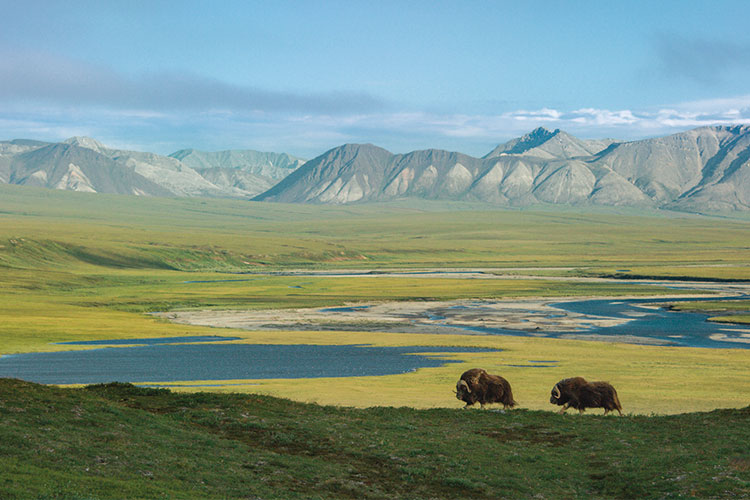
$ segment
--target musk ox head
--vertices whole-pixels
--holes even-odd
[[[561,392],[559,387],[559,383],[553,387],[553,388],[551,392],[550,401],[550,403],[555,404],[563,404],[558,402],[560,400],[561,396]]]
[[[472,393],[472,391],[468,384],[465,380],[462,379],[457,382],[456,387],[456,398],[467,403],[472,404],[476,402],[476,395]]]

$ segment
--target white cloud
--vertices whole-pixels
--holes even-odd
[[[542,109],[529,111],[530,110],[520,110],[507,113],[503,116],[517,120],[524,121],[532,120],[533,121],[556,121],[560,119],[561,113],[555,109],[543,108]]]
[[[744,95],[742,96],[738,96],[726,98],[706,99],[686,102],[674,106],[680,109],[706,113],[711,113],[723,109],[750,109],[750,95]]]
[[[750,109],[745,103],[750,104],[750,99],[742,97],[735,99],[724,99],[690,102],[654,110],[637,111],[629,109],[614,110],[593,108],[582,108],[569,111],[544,108],[537,110],[520,110],[494,115],[437,114],[423,113],[362,114],[345,119],[326,117],[318,120],[313,116],[308,116],[305,122],[325,127],[341,127],[350,130],[355,129],[375,135],[384,130],[391,132],[416,136],[431,134],[438,140],[439,136],[480,140],[504,140],[540,126],[548,128],[559,128],[587,138],[600,138],[606,135],[628,139],[673,132],[677,129],[684,129],[712,125],[725,125],[750,123]]]
[[[638,122],[639,118],[634,115],[632,111],[628,110],[624,110],[612,111],[604,109],[586,108],[573,111],[568,115],[560,115],[565,120],[569,120],[579,124],[591,124],[603,126],[625,126],[634,124]]]
[[[34,105],[18,102],[0,109],[0,139],[25,138],[59,141],[76,134],[92,136],[107,144],[139,144],[144,149],[166,154],[187,147],[211,150],[241,148],[287,152],[308,158],[347,142],[372,142],[397,153],[432,147],[455,150],[481,156],[501,142],[520,136],[539,126],[551,129],[559,128],[582,138],[611,138],[629,140],[672,133],[700,126],[750,124],[750,94],[736,97],[690,101],[648,109],[604,109],[588,107],[569,110],[549,108],[515,110],[500,114],[429,113],[420,111],[327,113],[237,109],[174,110],[127,107],[120,109],[101,105],[81,106]]]

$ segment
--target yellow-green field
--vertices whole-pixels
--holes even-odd
[[[661,213],[559,210],[503,210],[481,205],[394,204],[341,207],[299,206],[202,199],[157,199],[77,194],[0,185],[0,354],[63,349],[50,342],[123,338],[220,334],[243,336],[243,342],[272,343],[481,346],[504,349],[501,353],[447,355],[464,362],[395,376],[334,379],[231,381],[245,384],[210,390],[260,392],[305,401],[356,406],[384,405],[424,407],[461,407],[451,393],[459,374],[469,367],[480,366],[509,378],[521,407],[550,410],[548,391],[557,380],[574,375],[610,381],[617,388],[627,413],[672,413],[750,404],[750,350],[671,348],[518,337],[396,334],[365,332],[233,331],[172,324],[149,316],[146,312],[193,308],[275,309],[331,306],[360,301],[473,298],[628,296],[664,293],[664,289],[637,284],[575,281],[561,278],[615,274],[624,271],[647,276],[750,279],[749,223],[746,218],[714,218]],[[292,269],[427,269],[484,268],[493,273],[547,278],[492,279],[276,276],[256,273]],[[519,368],[508,366],[538,359],[557,360],[557,367]],[[235,280],[187,284],[186,281]]]
[[[680,303],[672,304],[670,308],[680,311],[693,311],[711,314],[709,321],[742,324],[750,324],[750,300],[738,300]],[[728,313],[724,316],[720,313]]]
[[[381,346],[434,345],[453,345],[500,348],[503,352],[446,354],[445,358],[460,360],[466,364],[449,364],[439,368],[425,368],[413,373],[392,376],[282,380],[230,380],[233,385],[223,388],[205,387],[200,390],[257,392],[305,402],[362,407],[374,406],[447,407],[462,407],[463,403],[456,400],[452,392],[459,376],[466,369],[477,366],[502,375],[510,381],[520,408],[555,410],[549,403],[550,390],[559,379],[579,374],[591,380],[607,380],[616,387],[626,413],[646,414],[657,413],[677,413],[747,406],[750,392],[750,353],[746,350],[672,348],[540,338],[473,336],[308,332],[243,332],[234,330],[232,334],[246,338],[245,342],[282,344],[351,344],[370,343]],[[557,360],[556,366],[547,368],[512,367],[507,365],[528,365],[530,360]],[[179,390],[179,384],[169,384],[170,389]],[[193,386],[183,390],[198,390]],[[185,385],[197,384],[193,380]]]
[[[556,207],[527,210],[507,210],[463,203],[408,202],[340,207],[276,204],[224,200],[139,198],[64,192],[0,185],[0,266],[75,269],[87,264],[106,267],[159,269],[241,271],[287,268],[342,268],[357,269],[451,267],[529,268],[544,267],[548,270],[510,270],[506,272],[568,275],[612,273],[625,268],[650,276],[692,276],[740,279],[750,279],[748,234],[750,226],[749,218],[712,218],[683,214],[591,208],[584,212]]]

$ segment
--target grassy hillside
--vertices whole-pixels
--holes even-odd
[[[620,211],[593,208],[586,212],[570,209],[502,210],[479,204],[414,202],[339,207],[274,204],[224,200],[144,198],[75,193],[0,185],[0,266],[28,268],[98,266],[110,268],[135,268],[215,271],[264,269],[285,267],[356,268],[460,266],[481,267],[564,267],[573,269],[553,270],[556,275],[612,273],[625,269],[645,275],[665,275],[750,278],[750,250],[746,243],[750,222],[746,219],[711,218],[663,212]]]
[[[750,408],[658,417],[559,416],[550,412],[388,408],[355,409],[301,404],[263,396],[230,394],[180,394],[116,384],[71,390],[41,386],[0,378],[0,490],[4,499],[53,498],[69,499],[182,498],[518,498],[746,498],[750,496]]]

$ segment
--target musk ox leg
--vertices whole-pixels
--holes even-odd
[[[579,415],[583,415],[585,410],[584,408],[579,408]]]
[[[562,415],[563,414],[564,414],[567,409],[568,409],[569,405],[568,403],[565,403],[562,408],[558,413]]]

